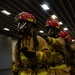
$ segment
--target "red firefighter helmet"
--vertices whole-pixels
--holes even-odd
[[[32,23],[36,23],[36,19],[35,18],[31,13],[27,12],[22,12],[20,13],[15,17],[15,21],[18,22],[17,29],[16,30],[16,34],[22,35],[27,34],[29,33],[32,26],[35,27],[37,27],[37,25]]]
[[[46,25],[47,26],[51,26],[57,28],[59,28],[58,22],[55,20],[47,20]]]
[[[36,19],[35,18],[31,13],[27,12],[22,12],[15,17],[15,21],[23,20],[24,22],[24,20],[27,21],[31,22],[36,23]]]
[[[70,37],[68,39],[69,42],[72,42],[73,39]]]
[[[59,33],[60,37],[65,38],[69,37],[68,36],[68,32],[63,30],[64,31],[62,31]]]
[[[46,26],[47,34],[52,37],[56,38],[59,37],[59,31],[60,33],[59,26],[59,25],[57,21],[56,20],[52,20],[49,18],[46,22]]]

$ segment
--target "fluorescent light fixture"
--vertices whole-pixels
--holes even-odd
[[[75,40],[73,38],[72,42],[74,42]]]
[[[5,28],[3,28],[3,30],[8,31],[11,29]]]
[[[7,12],[9,11],[3,10],[1,12],[6,15],[11,15],[11,13]]]
[[[45,32],[41,30],[38,32],[43,33]]]
[[[41,5],[41,7],[45,10],[49,10],[49,7],[45,4]]]
[[[62,25],[64,23],[60,22],[59,21],[59,25]]]
[[[63,28],[64,30],[68,30],[68,28]]]
[[[51,17],[52,19],[56,19],[58,17],[55,15],[51,15]]]

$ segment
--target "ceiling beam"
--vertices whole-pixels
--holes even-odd
[[[68,12],[65,6],[66,5],[64,5],[62,0],[59,0],[59,1],[65,12],[68,17],[73,25],[74,27],[74,24],[71,18],[71,17]]]
[[[54,5],[55,8],[58,10],[58,12],[55,12],[55,10],[53,10],[54,12],[57,13],[57,14],[60,13],[60,14],[64,19],[68,25],[67,28],[68,28],[69,25],[69,28],[71,28],[71,30],[69,30],[70,33],[75,38],[75,35],[72,32],[74,32],[73,28],[69,24],[68,20],[64,17],[64,15],[62,14],[62,12],[60,12],[60,9],[57,6],[54,0],[50,0],[50,2]],[[58,15],[59,17],[61,17]],[[61,20],[63,20],[61,19]],[[71,30],[72,30],[72,31]]]
[[[75,13],[70,0],[67,0],[67,2],[69,6],[74,17],[75,17]]]

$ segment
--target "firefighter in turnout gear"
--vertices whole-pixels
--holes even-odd
[[[68,37],[66,41],[66,44],[67,50],[69,54],[68,57],[69,55],[71,56],[67,59],[70,59],[66,62],[68,62],[68,66],[72,67],[71,68],[71,72],[70,70],[71,75],[75,75],[75,42],[71,41],[73,40],[72,37]]]
[[[52,59],[53,60],[51,65],[50,63],[50,74],[53,75],[70,75],[70,68],[66,66],[68,65],[65,64],[65,41],[62,37],[61,38],[59,34],[60,32],[59,27],[60,29],[58,22],[55,20],[51,20],[50,18],[46,21],[46,25],[48,37],[48,43],[51,53],[53,57]],[[64,35],[63,33],[62,36]],[[67,35],[66,34],[66,36],[67,36]]]
[[[75,75],[75,42],[70,44],[70,48],[71,52],[70,51],[71,55],[71,65],[70,63],[71,69],[71,75]]]
[[[14,57],[14,61],[13,70],[12,68],[13,75],[17,74],[20,75],[50,75],[47,69],[47,64],[51,63],[50,62],[50,55],[51,55],[50,51],[48,47],[48,45],[44,39],[38,35],[36,35],[36,30],[34,29],[38,26],[36,24],[36,20],[35,18],[31,13],[27,12],[23,12],[21,13],[15,17],[15,19],[17,22],[18,23],[17,28],[15,33],[21,36],[20,37],[20,38],[17,43],[15,47]]]

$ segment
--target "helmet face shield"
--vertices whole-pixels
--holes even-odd
[[[31,22],[19,21],[18,20],[18,24],[16,29],[16,33],[20,35],[27,35],[30,31],[32,24]]]
[[[18,29],[20,30],[26,28],[27,26],[27,22],[18,22],[17,30]]]
[[[54,37],[55,38],[59,37],[59,34],[60,30],[56,28],[49,26],[47,28],[47,33],[50,37]]]

